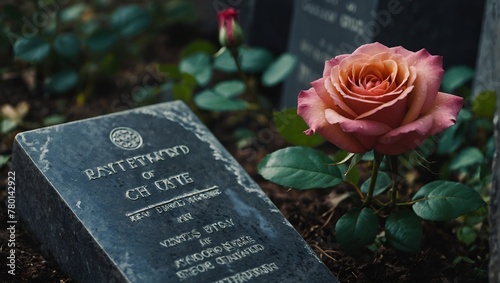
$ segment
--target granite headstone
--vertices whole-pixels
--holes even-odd
[[[266,48],[275,54],[280,54],[286,52],[289,34],[293,3],[292,1],[274,0],[259,1],[257,0],[239,0],[231,2],[241,3],[235,7],[240,10],[240,22],[245,34],[245,43],[251,46]]]
[[[500,282],[500,150],[500,125],[498,121],[500,117],[500,99],[498,99],[500,91],[500,0],[487,0],[485,10],[485,14],[482,31],[478,57],[476,68],[476,75],[473,88],[473,93],[476,94],[484,90],[494,90],[497,94],[497,106],[495,122],[496,153],[493,166],[493,172],[492,187],[490,193],[490,253],[489,276],[490,282]]]
[[[19,133],[15,139],[12,161],[17,178],[17,194],[18,212],[44,246],[54,257],[63,269],[80,282],[338,282],[335,278],[264,193],[184,103],[176,101],[125,111],[85,120]]]
[[[444,68],[452,65],[465,64],[473,67],[476,60],[477,48],[481,26],[484,1],[452,0],[441,1],[429,0],[414,1],[410,0],[295,0],[291,26],[288,51],[296,55],[299,59],[297,67],[285,83],[281,107],[296,107],[298,93],[302,90],[310,88],[310,82],[321,77],[324,66],[324,62],[340,54],[350,53],[363,44],[374,42],[380,42],[388,46],[403,46],[409,50],[415,51],[425,48],[432,54],[444,56]]]

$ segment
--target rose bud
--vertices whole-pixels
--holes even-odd
[[[242,30],[240,25],[238,22],[238,11],[233,8],[229,8],[222,11],[217,14],[219,26],[219,41],[221,45],[225,47],[232,48],[239,47],[243,42],[244,38]]]

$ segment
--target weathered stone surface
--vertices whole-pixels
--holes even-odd
[[[206,128],[182,102],[161,104],[21,133],[16,136],[13,152],[13,168],[16,172],[18,212],[47,250],[51,252],[63,269],[80,282],[338,282],[335,278],[262,191]]]

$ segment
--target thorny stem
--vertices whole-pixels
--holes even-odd
[[[371,203],[373,200],[373,194],[375,187],[377,179],[380,164],[384,156],[384,155],[377,152],[374,152],[374,159],[372,173],[369,187],[366,198],[365,198],[363,203],[363,207],[368,207]]]

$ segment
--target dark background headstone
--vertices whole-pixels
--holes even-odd
[[[240,22],[245,33],[246,41],[250,46],[266,48],[275,54],[279,54],[283,52],[287,49],[293,3],[292,1],[274,0],[239,0],[242,4],[236,7],[240,12]]]
[[[80,282],[215,282],[233,276],[253,276],[253,282],[337,282],[335,278],[262,191],[206,128],[182,102],[171,102],[21,133],[16,136],[13,150],[12,167],[16,174],[18,212],[47,250],[51,252],[62,268]]]
[[[417,51],[425,47],[431,54],[444,56],[444,68],[455,65],[462,64],[474,67],[476,60],[477,50],[484,6],[484,1],[454,0],[439,1],[433,0],[307,0],[295,0],[289,43],[289,51],[298,56],[299,62],[296,69],[285,83],[281,107],[295,107],[297,103],[297,96],[300,91],[310,87],[310,82],[321,77],[324,66],[324,61],[340,54],[350,53],[363,44],[377,41],[390,47],[400,45],[412,51]]]
[[[490,249],[489,282],[500,282],[500,150],[500,125],[497,120],[500,116],[500,99],[498,98],[500,93],[500,0],[487,0],[479,50],[478,59],[476,69],[476,75],[473,88],[475,94],[485,90],[494,90],[497,94],[497,105],[495,127],[496,149],[496,154],[493,163],[493,172],[492,187],[490,193]]]

